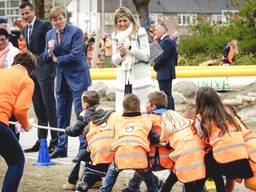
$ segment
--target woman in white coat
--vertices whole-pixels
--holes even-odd
[[[112,35],[113,52],[112,57],[112,62],[117,66],[116,97],[116,111],[122,112],[122,102],[125,94],[133,93],[139,96],[141,103],[141,110],[143,111],[145,107],[147,100],[146,96],[151,92],[152,87],[151,72],[149,63],[150,51],[148,38],[146,30],[143,28],[138,26],[130,10],[124,7],[120,7],[115,11],[114,22],[115,30]]]
[[[19,52],[20,51],[9,42],[9,34],[7,30],[5,29],[0,29],[0,68],[7,68],[11,67],[14,58]]]

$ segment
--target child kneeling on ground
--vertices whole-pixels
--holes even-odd
[[[115,183],[119,173],[123,170],[130,169],[136,170],[145,183],[149,192],[157,192],[157,187],[154,181],[152,173],[153,172],[149,169],[149,165],[147,153],[150,151],[150,145],[149,136],[154,134],[152,128],[152,123],[149,119],[142,116],[140,112],[140,100],[135,94],[129,94],[125,96],[123,103],[123,113],[122,117],[117,120],[115,126],[115,132],[114,141],[111,147],[114,152],[114,162],[110,166],[107,173],[106,177],[100,190],[102,192],[110,192],[112,189]],[[156,143],[159,143],[159,138],[154,138]]]
[[[162,91],[155,91],[151,93],[147,96],[148,100],[146,106],[146,113],[148,114],[148,118],[152,121],[152,130],[153,128],[160,137],[162,130],[161,125],[162,115],[165,111],[166,113],[167,102],[168,102],[166,94]],[[167,169],[172,169],[173,163],[169,157],[168,155],[170,154],[172,150],[170,146],[168,145],[160,146],[159,144],[155,145],[156,144],[151,144],[150,147],[149,157],[150,161],[150,165],[152,169],[152,171],[159,171]],[[132,179],[129,182],[129,186],[123,190],[121,191],[124,192],[135,192],[139,191],[140,185],[142,181],[142,180],[138,173],[136,172],[135,172]],[[154,180],[157,185],[157,188],[159,189],[163,186],[163,181],[159,180],[157,176],[153,174]]]
[[[83,94],[82,100],[83,98],[83,107],[84,111],[80,113],[80,117],[81,117],[73,127],[67,127],[65,131],[67,135],[75,137],[81,134],[88,135],[86,139],[88,143],[88,147],[87,151],[83,154],[73,169],[68,179],[68,183],[63,186],[64,189],[75,189],[76,183],[78,179],[80,164],[81,160],[85,160],[85,170],[83,175],[82,180],[77,187],[77,191],[86,191],[90,188],[94,186],[100,186],[102,181],[101,177],[104,177],[107,171],[109,165],[112,161],[112,154],[110,154],[110,158],[108,158],[108,164],[101,164],[100,162],[105,161],[106,155],[102,158],[97,154],[91,153],[94,149],[94,143],[96,143],[97,147],[100,148],[99,141],[95,142],[92,142],[97,135],[97,126],[99,126],[103,123],[102,128],[109,127],[103,125],[107,125],[108,118],[109,120],[112,115],[112,110],[97,109],[100,101],[100,95],[95,91],[88,91]],[[113,133],[111,138],[108,139],[111,141],[113,137]],[[108,149],[110,152],[110,143]],[[101,158],[101,161],[96,161]],[[110,129],[105,129],[108,130],[108,134]],[[105,149],[107,146],[105,143]],[[111,134],[107,136],[111,136]],[[88,174],[90,175],[88,178]]]

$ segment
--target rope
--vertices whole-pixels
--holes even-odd
[[[35,128],[45,129],[50,130],[62,132],[65,132],[65,129],[52,127],[45,126],[34,124],[32,124],[32,127]],[[16,125],[18,122],[9,121],[10,124]]]

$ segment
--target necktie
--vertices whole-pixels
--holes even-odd
[[[30,43],[32,31],[32,25],[30,23],[28,26],[28,35],[27,40],[28,38],[28,43]]]
[[[58,44],[60,47],[61,37],[61,32],[58,31],[57,34],[58,40]]]

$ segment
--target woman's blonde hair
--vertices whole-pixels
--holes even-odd
[[[234,48],[232,49],[234,49],[236,54],[238,54],[239,53],[238,44],[237,40],[234,39],[228,43]]]
[[[117,28],[117,22],[119,18],[125,16],[132,22],[133,26],[133,33],[137,32],[137,31],[139,27],[132,13],[128,8],[124,7],[121,7],[117,9],[114,14],[114,27]]]

